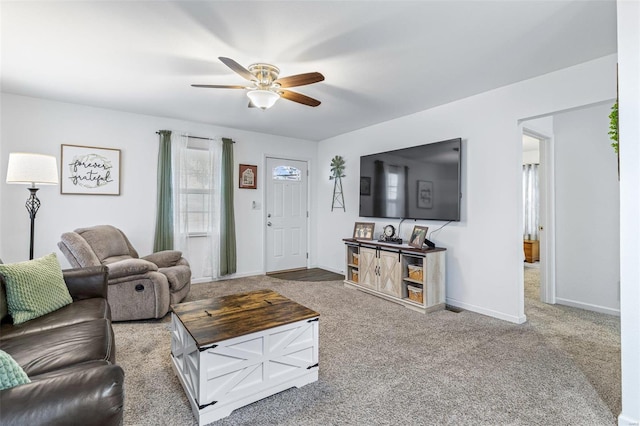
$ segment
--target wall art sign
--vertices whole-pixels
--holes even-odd
[[[61,149],[61,194],[106,195],[120,195],[120,163],[121,151],[117,149],[62,144]]]
[[[253,165],[239,164],[239,188],[250,189],[257,189],[257,166]]]

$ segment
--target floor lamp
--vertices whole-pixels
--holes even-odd
[[[6,182],[14,184],[30,184],[29,190],[30,195],[25,204],[27,210],[30,218],[30,245],[29,260],[33,259],[34,239],[34,225],[36,214],[41,204],[36,195],[38,189],[35,184],[52,185],[58,184],[58,174],[56,160],[55,156],[29,153],[10,153],[9,158]]]

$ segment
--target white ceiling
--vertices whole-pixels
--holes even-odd
[[[311,140],[321,140],[616,52],[616,0],[596,1],[450,1],[358,1],[344,2],[310,1],[281,2],[269,1],[205,1],[1,2],[1,87],[3,92],[244,129]],[[324,74],[326,81],[293,89],[323,102],[316,109],[281,99],[271,110],[248,109],[244,90],[194,89],[189,84],[246,84],[244,80],[217,60],[218,56],[229,56],[245,66],[259,61],[279,66],[282,76],[314,71]]]

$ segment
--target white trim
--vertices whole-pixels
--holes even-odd
[[[217,280],[211,277],[200,277],[202,278],[193,279],[191,280],[191,284],[197,284],[206,283],[214,281],[216,281]]]
[[[573,307],[606,314],[617,316],[620,316],[620,309],[614,309],[598,305],[591,304],[568,299],[561,298],[557,297],[556,300],[557,304]]]
[[[526,315],[518,316],[509,315],[502,312],[496,311],[489,309],[473,305],[450,298],[446,298],[446,304],[456,307],[495,318],[518,324],[524,324],[527,320]]]
[[[583,105],[580,105],[551,112],[523,118],[518,120],[519,124],[530,120],[534,120],[546,117],[569,112],[578,111],[587,108],[603,105],[609,105],[617,100],[614,98],[605,100],[591,103]]]
[[[344,273],[346,272],[342,269],[339,269],[327,266],[312,266],[319,268],[342,275],[346,274]]]
[[[261,276],[265,273],[261,271],[255,271],[253,272],[248,272],[240,274],[232,274],[216,277],[218,278],[207,277],[199,278],[191,281],[192,284],[201,284],[220,281],[226,280],[237,279],[256,276]]]
[[[620,414],[618,418],[618,426],[639,426],[640,424],[640,419],[634,419]]]
[[[540,260],[541,283],[540,292],[540,298],[542,302],[550,304],[556,304],[556,258],[555,249],[556,245],[555,238],[555,154],[554,141],[553,137],[532,130],[524,123],[522,126],[522,133],[540,140],[540,176],[542,180],[544,199],[541,205],[543,208],[540,212],[540,225],[543,229],[541,233]]]

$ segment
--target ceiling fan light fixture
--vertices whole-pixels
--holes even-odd
[[[269,90],[250,90],[247,94],[253,105],[264,110],[265,110],[273,106],[280,97],[279,94]]]

